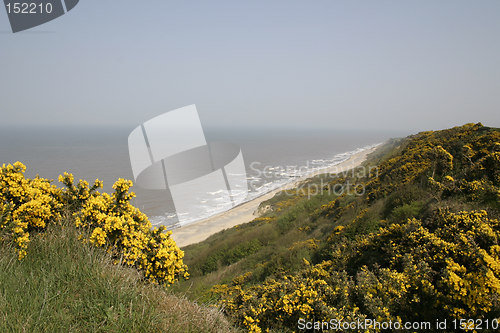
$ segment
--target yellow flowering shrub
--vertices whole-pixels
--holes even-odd
[[[100,193],[96,190],[102,187],[102,182],[97,179],[90,188],[88,181],[80,180],[75,186],[73,174],[65,173],[58,178],[65,186],[64,190],[51,185],[49,180],[37,177],[32,179],[25,178],[26,167],[20,161],[10,165],[3,165],[0,169],[0,242],[11,241],[17,246],[20,260],[27,255],[30,233],[43,231],[51,223],[56,223],[64,213],[73,215],[75,226],[82,231],[81,239],[96,246],[105,248],[115,259],[117,263],[135,267],[143,273],[146,279],[154,283],[170,285],[179,279],[188,277],[187,267],[183,262],[184,253],[177,246],[170,236],[172,232],[165,232],[165,227],[153,228],[146,215],[129,203],[135,194],[129,190],[132,185],[131,181],[120,179],[113,185],[115,192],[110,195],[106,193]]]
[[[73,186],[70,174],[63,176],[62,181],[68,188],[65,194],[73,197],[73,202],[78,203],[82,200],[82,209],[74,213],[76,226],[86,231],[85,235],[89,235],[84,239],[96,246],[106,248],[117,261],[125,265],[135,267],[144,273],[145,277],[152,282],[170,285],[179,279],[188,277],[187,268],[183,261],[184,253],[178,247],[170,236],[172,232],[164,232],[165,227],[153,228],[146,215],[137,208],[131,205],[129,201],[136,195],[129,191],[133,181],[120,179],[112,186],[115,191],[112,195],[106,193],[100,194],[88,188],[88,183]],[[98,187],[97,181],[93,189]]]
[[[291,225],[307,225],[318,240],[305,237],[287,246],[290,255],[297,253],[297,249],[308,247],[311,260],[315,260],[315,264],[306,263],[300,271],[278,270],[261,281],[255,278],[239,278],[228,284],[216,285],[212,289],[220,304],[235,322],[253,332],[271,329],[278,331],[296,331],[298,318],[311,321],[373,318],[379,322],[434,321],[438,317],[442,319],[485,318],[500,318],[500,224],[498,220],[500,205],[500,131],[477,124],[469,124],[440,132],[424,132],[404,141],[399,150],[380,161],[379,172],[361,179],[367,191],[358,198],[344,194],[336,196],[316,209],[308,221],[287,221]],[[352,181],[348,176],[335,179],[340,184]],[[277,213],[276,222],[283,218]],[[314,229],[316,222],[321,229]]]
[[[320,242],[316,239],[312,238],[313,239],[306,239],[308,240],[294,242],[288,249],[289,251],[293,251],[299,249],[305,248],[306,249],[314,249],[314,250],[318,248],[318,242]]]
[[[84,180],[79,180],[78,184],[74,185],[74,177],[71,173],[64,172],[64,174],[59,176],[59,181],[65,185],[65,188],[62,195],[62,199],[65,205],[69,210],[74,211],[81,209],[82,205],[88,200],[92,197],[100,195],[96,190],[103,187],[102,181],[96,179],[92,187],[89,187],[89,183]]]
[[[62,205],[60,201],[61,190],[50,184],[49,180],[37,177],[33,179],[27,179],[24,174],[27,168],[21,163],[17,162],[12,165],[3,165],[0,169],[0,209],[1,213],[0,226],[0,231],[3,235],[2,238],[11,238],[17,246],[20,260],[26,255],[26,250],[28,246],[30,233],[36,231],[44,229],[47,224],[60,218]]]
[[[367,198],[370,202],[385,197],[402,185],[414,182],[423,182],[430,178],[434,181],[433,185],[437,188],[441,182],[448,183],[449,188],[453,183],[456,191],[467,191],[471,194],[475,193],[477,199],[484,196],[474,192],[479,189],[488,193],[487,197],[491,198],[491,193],[498,200],[497,194],[493,187],[500,185],[500,154],[498,150],[500,139],[500,132],[496,130],[485,127],[479,124],[467,124],[463,126],[437,132],[423,132],[413,137],[403,145],[401,153],[385,160],[380,164],[378,174],[371,177],[366,183]],[[474,181],[481,182],[476,184],[472,183]]]
[[[246,328],[251,332],[260,332],[272,328],[279,331],[296,329],[298,320],[302,318],[311,321],[337,319],[350,321],[365,318],[346,296],[349,295],[349,291],[353,286],[345,272],[330,271],[331,262],[327,261],[317,265],[312,265],[304,259],[304,270],[297,275],[285,274],[277,278],[267,279],[264,283],[255,285],[245,288],[242,284],[249,278],[250,274],[235,278],[231,284],[215,285],[211,291],[220,298],[219,303],[225,310],[237,323]],[[345,305],[342,307],[336,307],[337,302]]]
[[[267,279],[261,284],[244,284],[251,275],[235,278],[232,283],[213,286],[212,291],[219,299],[219,303],[237,323],[253,333],[270,328],[282,331],[296,329],[298,320],[302,318],[309,321],[352,320],[371,318],[380,322],[397,321],[435,320],[436,316],[449,319],[474,318],[494,318],[500,316],[500,250],[499,241],[500,223],[495,219],[490,219],[485,211],[476,211],[453,213],[446,210],[437,210],[433,218],[426,223],[413,219],[401,224],[394,224],[368,235],[360,236],[350,242],[336,238],[330,246],[330,259],[314,265],[304,260],[304,268],[298,273],[286,273]]]

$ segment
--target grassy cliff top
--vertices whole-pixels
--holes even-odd
[[[201,306],[183,297],[173,294],[164,287],[144,282],[137,269],[114,265],[109,255],[102,249],[83,244],[78,238],[78,233],[72,222],[64,221],[60,224],[51,226],[43,233],[35,235],[28,246],[28,255],[20,262],[14,248],[6,244],[0,245],[0,332],[7,332],[228,332],[233,330],[224,317],[217,309]]]

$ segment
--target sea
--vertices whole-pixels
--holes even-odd
[[[264,194],[297,178],[344,161],[354,153],[381,143],[391,138],[404,136],[406,133],[380,131],[284,128],[204,128],[206,141],[227,142],[240,147],[244,162],[248,184],[248,193],[244,201],[250,200]],[[128,137],[133,128],[123,127],[119,128],[87,127],[70,128],[66,127],[36,128],[0,128],[0,165],[20,161],[27,166],[26,177],[38,176],[54,180],[55,184],[60,185],[57,180],[58,176],[66,171],[72,173],[76,180],[83,179],[91,183],[97,178],[104,182],[103,191],[111,192],[113,183],[120,178],[134,180],[128,148]],[[171,194],[166,191],[145,189],[135,186],[131,189],[137,194],[132,203],[148,216],[153,225],[164,225],[171,229],[179,225],[179,220]],[[184,221],[191,223],[219,213],[218,204],[222,199],[216,191],[207,194],[204,200],[196,202],[196,207]]]

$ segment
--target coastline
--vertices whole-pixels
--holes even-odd
[[[366,160],[367,155],[371,153],[377,149],[379,145],[377,145],[353,154],[346,160],[340,163],[314,172],[302,177],[253,199],[243,203],[229,210],[205,219],[172,230],[172,237],[176,242],[179,247],[182,247],[200,242],[206,239],[213,234],[240,224],[247,223],[258,217],[256,213],[261,203],[272,198],[276,194],[284,190],[295,188],[302,182],[307,179],[322,174],[343,172],[351,169],[357,167]]]

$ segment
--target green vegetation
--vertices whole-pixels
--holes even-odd
[[[128,191],[133,182],[120,179],[114,185],[114,193],[110,194],[97,192],[102,185],[97,179],[92,187],[82,179],[76,185],[71,174],[66,173],[59,178],[66,188],[61,189],[51,184],[49,180],[38,177],[31,179],[25,177],[26,166],[19,162],[0,167],[0,332],[170,332],[231,331],[232,327],[216,308],[207,308],[172,294],[166,287],[179,279],[188,277],[186,265],[182,261],[184,254],[170,237],[170,232],[164,232],[164,228],[152,228],[148,218],[128,202],[135,194]]]
[[[271,205],[271,211],[249,223],[219,233],[201,243],[185,247],[185,262],[190,267],[191,279],[180,283],[175,289],[185,292],[190,298],[218,303],[224,306],[226,313],[236,324],[256,332],[267,329],[278,331],[296,331],[298,318],[314,321],[371,319],[397,322],[470,318],[491,319],[500,317],[500,155],[500,130],[478,124],[468,124],[447,130],[421,133],[399,140],[392,140],[370,157],[363,167],[333,178],[325,174],[309,180],[292,193],[281,193],[262,205]],[[339,187],[358,189],[358,194],[338,191]],[[229,253],[237,248],[237,256]]]
[[[205,241],[179,250],[168,234],[159,229],[151,230],[146,216],[129,204],[131,182],[119,180],[112,195],[97,193],[98,181],[91,187],[84,181],[74,184],[71,174],[61,176],[66,189],[58,189],[45,179],[25,179],[23,165],[18,163],[0,168],[0,331],[119,331],[222,332],[234,330],[233,324],[252,332],[279,332],[296,331],[299,318],[309,321],[354,321],[367,319],[397,323],[461,319],[494,319],[500,316],[500,130],[475,123],[446,130],[420,133],[404,139],[392,140],[376,151],[362,167],[335,175],[321,175],[307,180],[294,190],[280,193],[261,205],[270,207],[264,215],[248,223],[215,234]],[[193,300],[220,305],[227,317],[213,308],[204,307],[177,295],[182,294]]]
[[[97,179],[90,188],[87,181],[81,180],[75,185],[73,174],[65,173],[58,178],[66,187],[60,188],[51,184],[50,180],[38,177],[31,179],[25,177],[26,168],[20,161],[10,165],[3,165],[0,169],[0,243],[12,243],[16,245],[20,261],[26,256],[31,236],[44,231],[49,226],[57,222],[64,215],[71,216],[74,224],[81,232],[80,238],[85,243],[90,243],[97,247],[102,247],[112,256],[116,263],[136,268],[142,272],[145,278],[154,283],[170,285],[179,279],[188,277],[187,268],[183,261],[184,254],[170,237],[171,232],[165,232],[165,226],[153,228],[146,215],[129,203],[136,194],[129,191],[133,181],[119,179],[113,184],[114,194],[100,193],[96,190],[104,185]]]
[[[145,283],[137,270],[113,264],[109,255],[102,249],[83,244],[78,239],[78,233],[72,221],[63,221],[59,224],[50,226],[45,232],[33,236],[27,249],[29,254],[20,262],[12,245],[3,244],[0,248],[0,332],[228,332],[232,330],[224,317],[217,309],[200,306],[182,297],[176,296],[161,286]]]

